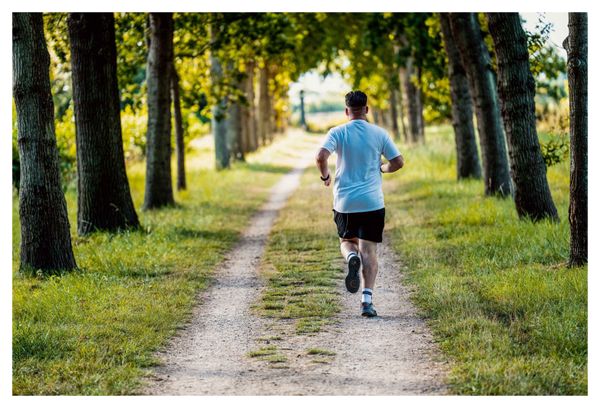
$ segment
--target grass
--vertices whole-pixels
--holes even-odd
[[[279,320],[285,320],[292,324],[296,334],[309,334],[319,332],[323,325],[329,323],[340,307],[338,296],[335,287],[341,276],[339,246],[332,218],[324,210],[329,211],[331,207],[331,189],[325,189],[319,181],[315,171],[308,171],[303,175],[300,187],[292,196],[274,224],[265,252],[261,271],[266,280],[266,287],[260,300],[254,307],[264,316]]]
[[[286,363],[288,360],[286,356],[278,352],[277,346],[267,346],[247,353],[247,356],[251,358],[257,358],[262,361],[265,361],[269,363],[271,368],[289,368],[282,364]]]
[[[548,176],[561,223],[519,221],[512,201],[484,197],[482,181],[456,181],[451,127],[428,128],[426,146],[402,148],[407,165],[399,174],[385,177],[387,228],[392,244],[408,267],[407,282],[415,287],[414,300],[428,319],[443,353],[451,359],[450,385],[457,394],[587,394],[587,268],[567,269],[569,228],[567,215],[569,179],[567,162],[549,167]],[[289,138],[249,158],[247,164],[235,165],[231,171],[217,173],[209,169],[210,147],[189,158],[189,191],[176,195],[177,207],[140,214],[144,230],[119,234],[98,234],[73,240],[80,271],[47,278],[21,276],[17,271],[19,238],[18,203],[13,202],[13,394],[132,394],[138,390],[143,376],[155,362],[154,353],[189,317],[196,293],[209,285],[213,268],[234,243],[253,212],[264,202],[268,189],[289,167],[284,158],[315,144],[309,137]],[[269,333],[265,338],[276,342],[284,336],[316,333],[334,318],[340,307],[335,287],[342,274],[333,220],[322,213],[331,206],[331,191],[322,187],[312,170],[303,176],[302,183],[278,217],[268,242],[261,272],[268,283],[256,308],[263,316],[292,325],[294,333]],[[283,368],[287,359],[274,344],[249,353],[249,357],[262,359],[274,368]],[[138,209],[143,198],[143,166],[137,163],[129,168],[133,199]],[[327,350],[308,349],[313,363],[329,363]],[[68,190],[67,199],[72,229],[75,237],[75,193]]]
[[[301,150],[313,135],[281,140],[250,157],[247,164],[235,164],[230,171],[217,172],[205,166],[213,157],[210,148],[197,151],[188,157],[188,191],[176,193],[177,206],[158,211],[139,212],[143,230],[119,234],[97,233],[87,237],[76,237],[76,192],[70,189],[66,195],[73,238],[74,251],[80,270],[49,278],[24,276],[18,272],[19,239],[18,199],[13,198],[13,394],[76,395],[134,394],[138,390],[148,369],[157,363],[153,354],[189,319],[196,293],[209,286],[213,269],[235,242],[251,216],[265,200],[269,189],[287,169],[282,163],[268,162],[268,157],[280,157],[287,150]],[[127,168],[135,207],[140,208],[143,199],[144,181],[144,163],[136,163]]]
[[[435,335],[443,351],[453,361],[449,380],[453,392],[461,394],[538,394],[587,394],[587,267],[571,269],[566,267],[569,251],[568,201],[569,197],[569,161],[549,167],[548,177],[553,197],[561,218],[560,223],[519,221],[512,199],[484,198],[482,180],[456,181],[454,145],[450,126],[427,129],[428,145],[403,149],[407,166],[396,175],[384,177],[388,218],[386,228],[390,234],[393,245],[407,265],[409,283],[416,287],[414,300],[429,319]]]
[[[336,355],[336,353],[331,351],[317,348],[312,348],[307,350],[307,354],[310,355],[317,355],[328,356],[332,356]]]

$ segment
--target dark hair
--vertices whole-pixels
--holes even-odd
[[[367,106],[367,95],[359,90],[349,92],[345,96],[345,102],[347,107],[354,108],[359,108]]]

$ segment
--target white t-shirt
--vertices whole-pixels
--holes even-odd
[[[337,152],[337,160],[333,190],[334,198],[334,208],[337,212],[346,213],[367,212],[384,208],[384,201],[382,187],[382,179],[380,168],[382,154],[388,160],[398,157],[400,153],[385,130],[364,120],[360,119],[350,121],[346,124],[335,127],[330,130],[322,147],[332,153]]]

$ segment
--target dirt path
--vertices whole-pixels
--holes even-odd
[[[288,198],[299,185],[301,175],[308,164],[306,157],[291,172],[287,174],[272,188],[270,199],[250,221],[250,225],[242,235],[240,240],[215,271],[216,281],[201,297],[193,312],[192,320],[185,329],[181,330],[166,349],[158,355],[164,363],[156,371],[149,386],[143,393],[170,395],[234,394],[239,393],[236,385],[244,375],[244,371],[248,365],[246,354],[254,345],[254,341],[261,327],[260,319],[250,313],[250,305],[256,299],[262,284],[258,277],[258,268],[272,224]]]
[[[443,381],[446,373],[446,363],[441,360],[438,350],[425,323],[409,300],[410,290],[403,285],[401,265],[389,246],[384,242],[378,249],[380,267],[373,298],[379,317],[367,319],[359,315],[360,294],[351,294],[346,291],[341,275],[338,290],[342,299],[342,311],[337,317],[337,322],[315,336],[284,336],[276,343],[288,359],[287,368],[277,370],[266,368],[259,374],[260,381],[245,381],[238,384],[237,394],[325,395],[423,395],[444,394],[447,390]],[[312,348],[335,352],[335,357],[323,359],[326,363],[306,354]],[[282,333],[287,330],[281,326]]]
[[[426,326],[408,300],[408,290],[401,284],[402,278],[398,263],[389,247],[380,244],[380,272],[374,294],[374,302],[381,317],[370,319],[362,318],[358,312],[360,295],[346,293],[341,276],[338,289],[343,300],[342,310],[336,322],[314,336],[286,336],[276,344],[288,359],[287,367],[276,369],[269,367],[268,363],[249,358],[245,354],[266,344],[258,338],[275,330],[267,319],[259,317],[249,309],[257,299],[263,284],[258,276],[258,268],[272,224],[291,193],[297,188],[302,173],[309,161],[303,160],[274,187],[270,199],[252,219],[240,241],[216,271],[216,281],[200,298],[189,325],[178,334],[160,355],[163,365],[158,368],[143,393],[157,395],[371,395],[434,394],[446,392],[441,380],[444,376],[444,364],[436,362],[437,354]],[[311,348],[327,349],[337,354],[319,362],[305,352]],[[283,321],[281,330],[287,330]]]

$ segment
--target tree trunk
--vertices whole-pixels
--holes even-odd
[[[418,131],[418,138],[419,142],[424,143],[425,141],[425,127],[424,116],[423,93],[421,87],[422,69],[419,65],[416,69],[416,79],[418,84],[416,88],[416,101],[417,109]]]
[[[271,113],[271,101],[269,93],[269,70],[265,62],[265,66],[259,70],[259,93],[258,132],[260,141],[262,145],[266,145],[271,137],[272,120]]]
[[[449,13],[452,34],[460,53],[462,63],[467,75],[470,93],[475,107],[479,137],[482,154],[485,191],[486,195],[510,196],[511,192],[511,182],[509,173],[505,142],[499,110],[495,82],[495,76],[492,70],[489,53],[481,34],[481,29],[474,13]]]
[[[405,102],[407,98],[405,94],[405,87],[403,86],[405,74],[405,68],[400,68],[398,74],[398,90],[399,88],[398,96],[399,106],[400,120],[402,128],[403,137],[405,142],[409,142],[410,141],[409,137],[409,133],[406,126],[405,121],[405,115],[406,117],[405,108]]]
[[[227,113],[228,99],[226,95],[219,98],[221,98],[212,108],[212,115],[211,124],[215,147],[216,170],[220,170],[225,169],[230,167],[230,153],[227,140]],[[211,79],[213,84],[213,88],[223,80],[223,69],[220,60],[215,51],[211,51],[210,60]],[[211,42],[215,42],[218,36],[216,28],[211,26]]]
[[[372,112],[374,124],[378,126],[381,126],[380,117],[380,113],[378,109],[374,108],[372,108]]]
[[[236,101],[230,104],[227,110],[226,129],[227,127],[227,138],[228,148],[231,153],[231,156],[236,160],[244,161],[244,154],[241,145],[241,110],[240,103]]]
[[[570,158],[571,162],[570,171],[570,194],[569,219],[571,230],[570,258],[569,265],[574,266],[586,264],[588,259],[588,245],[587,241],[588,227],[587,213],[588,209],[588,183],[587,169],[588,154],[587,150],[588,128],[588,115],[587,111],[588,93],[588,32],[587,13],[569,13],[569,35],[565,42],[568,56],[569,107],[570,111]]]
[[[173,109],[175,129],[175,144],[177,164],[177,176],[176,187],[178,191],[185,190],[187,187],[186,183],[185,164],[185,151],[184,132],[180,100],[180,94],[179,77],[174,64],[173,65],[172,69],[171,90],[171,96],[173,100]]]
[[[399,132],[398,120],[397,101],[397,92],[396,85],[397,84],[393,83],[390,90],[390,101],[389,99],[390,107],[391,123],[391,127],[394,139],[398,139],[400,135]]]
[[[78,176],[78,235],[86,235],[96,230],[115,231],[122,229],[139,227],[139,222],[131,197],[125,166],[120,117],[120,103],[117,77],[114,17],[112,13],[71,13],[68,18],[68,25],[71,54],[73,101],[76,129],[77,168]]]
[[[518,215],[522,217],[528,217],[535,221],[547,218],[558,220],[558,214],[551,195],[546,176],[546,166],[541,152],[536,129],[535,102],[535,82],[530,70],[526,36],[518,13],[488,13],[489,30],[494,42],[498,66],[498,89],[504,126],[507,138],[512,179],[515,193],[514,198]]]
[[[171,71],[173,67],[173,26],[172,13],[150,13],[150,46],[148,58],[147,76],[148,114],[147,143],[147,157],[144,210],[146,210],[174,204],[171,174],[171,112],[170,85],[172,78]]]
[[[403,70],[404,76],[403,80],[404,82],[407,105],[408,120],[410,141],[414,143],[418,142],[420,138],[420,119],[419,121],[420,114],[419,110],[420,106],[418,91],[419,91],[417,87],[414,83],[413,76],[415,73],[413,62],[413,58],[409,57],[407,60],[405,69]]]
[[[383,109],[381,109],[380,112],[380,116],[381,126],[387,129],[389,129],[389,118],[388,111]]]
[[[20,164],[19,210],[21,230],[20,259],[20,269],[24,271],[41,270],[45,272],[60,270],[71,270],[77,267],[72,249],[66,202],[60,185],[59,163],[54,124],[54,108],[50,89],[49,70],[50,59],[46,46],[41,13],[13,13],[13,94],[16,107]]]
[[[450,93],[452,104],[452,121],[455,135],[457,158],[457,179],[470,178],[481,178],[481,170],[472,118],[473,117],[472,106],[466,74],[460,58],[459,52],[454,42],[447,13],[440,13],[440,21],[445,50],[448,58],[448,74],[450,85]]]
[[[258,147],[257,128],[255,106],[254,79],[255,62],[251,61],[246,64],[246,75],[243,82],[243,88],[246,98],[247,105],[242,106],[242,123],[244,146],[244,153],[255,151]]]
[[[286,111],[280,107],[280,109],[274,108],[274,114],[276,119],[275,122],[275,127],[274,134],[285,134],[287,127],[287,120]],[[287,93],[281,90],[274,95],[273,100],[273,106],[276,107],[279,101],[283,107],[288,105],[288,98]]]

